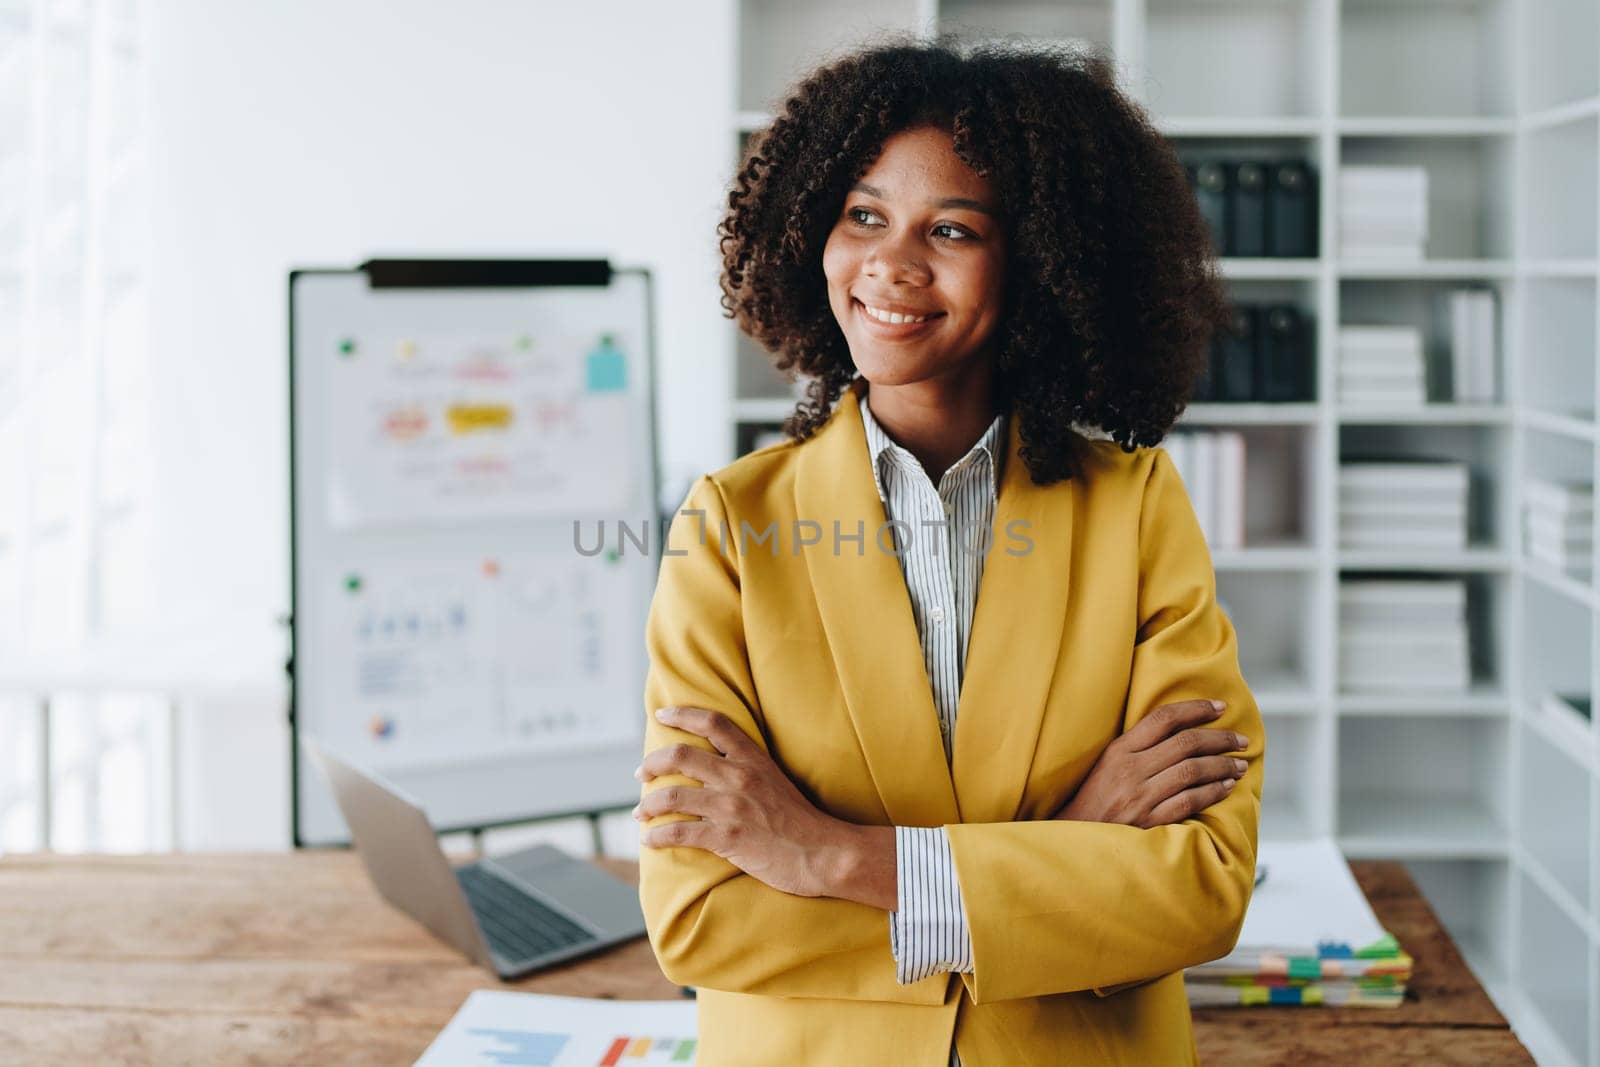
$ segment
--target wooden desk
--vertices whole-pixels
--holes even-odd
[[[643,939],[600,956],[506,986],[461,958],[378,898],[350,852],[292,854],[101,857],[25,856],[0,859],[0,1062],[7,1064],[411,1064],[474,988],[510,988],[556,994],[629,999],[671,998],[679,991],[661,975]],[[1395,863],[1353,865],[1380,918],[1416,958],[1416,976],[1406,1003],[1396,1010],[1306,1008],[1213,1009],[1196,1013],[1197,1038],[1205,1062],[1234,1064],[1377,1061],[1464,1064],[1533,1062],[1465,965],[1403,869]],[[606,860],[608,869],[632,877],[632,863]]]

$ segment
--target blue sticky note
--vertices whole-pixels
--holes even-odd
[[[623,353],[614,346],[612,335],[603,335],[598,346],[586,355],[586,389],[590,392],[620,391],[626,389],[626,363]]]

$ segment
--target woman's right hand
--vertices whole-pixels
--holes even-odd
[[[1249,765],[1244,760],[1225,754],[1246,748],[1248,739],[1232,731],[1200,727],[1221,715],[1224,705],[1218,701],[1194,700],[1160,706],[1106,747],[1072,798],[1054,815],[1056,819],[1117,823],[1146,828],[1175,823],[1193,816],[1226,796]]]

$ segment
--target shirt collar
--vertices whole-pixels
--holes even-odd
[[[881,501],[888,499],[882,472],[889,463],[908,469],[922,470],[920,463],[907,451],[893,441],[871,413],[866,398],[863,394],[857,400],[865,431],[875,486]],[[977,476],[985,480],[991,501],[995,500],[1003,457],[1002,446],[1006,439],[1006,415],[1002,412],[996,416],[979,440],[946,473],[962,471],[969,466],[981,466],[982,470]]]

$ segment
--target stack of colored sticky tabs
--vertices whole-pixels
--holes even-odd
[[[1262,842],[1258,851],[1257,884],[1236,949],[1225,958],[1189,969],[1184,976],[1190,1004],[1195,1007],[1266,1005],[1270,1004],[1396,1007],[1402,1002],[1413,962],[1378,922],[1337,847],[1328,839],[1306,842]]]

